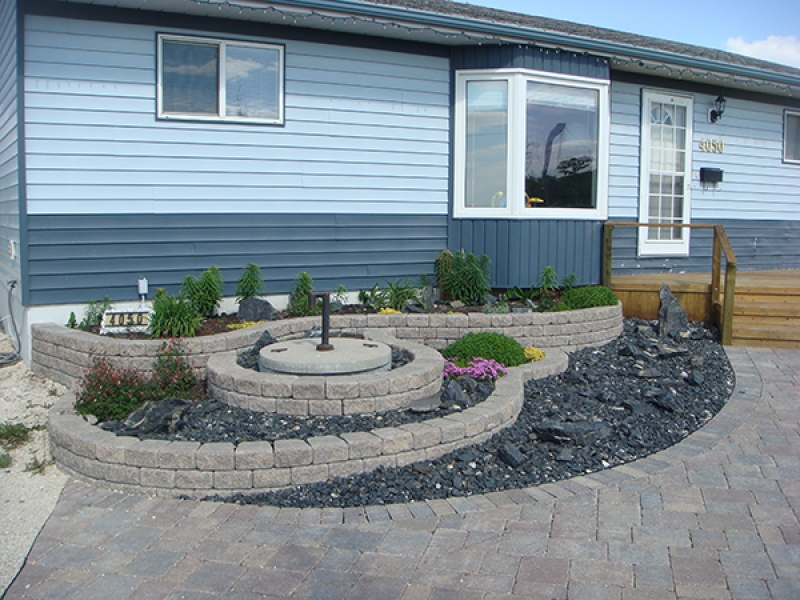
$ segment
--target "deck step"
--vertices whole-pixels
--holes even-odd
[[[766,286],[737,286],[733,320],[732,343],[741,346],[765,346],[795,348],[800,348],[800,288],[790,285]]]

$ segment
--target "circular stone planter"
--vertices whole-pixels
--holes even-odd
[[[48,413],[51,450],[59,468],[72,475],[87,479],[103,487],[131,492],[175,496],[203,497],[209,493],[261,492],[368,472],[380,466],[401,467],[418,461],[434,459],[462,447],[482,442],[515,422],[522,407],[525,381],[563,372],[568,366],[568,358],[565,353],[553,349],[543,360],[509,369],[510,373],[498,380],[493,394],[480,404],[456,414],[392,428],[308,438],[240,443],[236,446],[226,442],[202,444],[197,442],[150,440],[119,436],[91,425],[74,411],[74,394],[68,393],[57,401]]]
[[[397,369],[348,375],[292,375],[281,373],[261,372],[244,368],[237,364],[235,351],[211,356],[207,364],[208,396],[221,402],[255,411],[291,415],[337,415],[366,414],[407,408],[413,403],[440,393],[444,360],[439,352],[425,346],[391,338],[379,331],[369,339],[379,338],[383,345],[392,345],[408,351],[415,357],[411,362]],[[351,340],[362,345],[370,340]],[[334,344],[340,343],[344,339],[335,339]]]

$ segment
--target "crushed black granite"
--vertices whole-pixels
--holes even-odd
[[[723,406],[733,389],[734,373],[718,339],[718,333],[697,322],[676,339],[657,337],[654,322],[626,320],[622,336],[603,347],[583,349],[572,354],[565,373],[525,383],[525,403],[516,424],[481,444],[455,451],[441,458],[398,468],[380,468],[370,473],[266,493],[210,496],[206,499],[247,504],[264,504],[299,507],[346,507],[409,502],[532,486],[593,472],[640,458],[675,444],[710,420]]]

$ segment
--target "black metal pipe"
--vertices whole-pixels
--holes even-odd
[[[330,342],[330,293],[326,292],[321,294],[314,294],[313,292],[309,292],[309,309],[313,308],[318,297],[322,299],[322,343],[316,346],[316,351],[329,351],[334,350],[334,346]]]

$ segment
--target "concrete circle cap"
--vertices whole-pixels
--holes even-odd
[[[300,375],[337,375],[389,369],[391,362],[391,348],[386,344],[368,340],[348,338],[334,338],[330,340],[335,350],[327,351],[317,351],[316,346],[322,342],[318,337],[277,343],[267,346],[260,351],[259,370]]]

